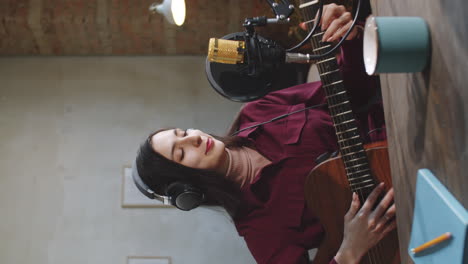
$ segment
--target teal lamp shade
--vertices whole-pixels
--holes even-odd
[[[159,12],[157,13],[163,14],[168,22],[175,25],[180,26],[184,24],[185,18],[186,13],[185,0],[164,0],[162,4],[158,4],[154,3],[149,7],[149,10],[154,13]]]
[[[364,33],[364,40],[363,48],[364,62],[366,71],[370,76],[379,73],[407,73],[423,71],[430,60],[431,50],[431,41],[429,27],[423,18],[419,17],[380,17],[370,16],[366,21]]]

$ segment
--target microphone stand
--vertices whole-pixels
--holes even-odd
[[[266,0],[272,9],[276,17],[274,18],[267,18],[266,16],[249,18],[245,18],[243,25],[245,29],[244,36],[244,41],[246,45],[247,74],[253,77],[257,77],[262,74],[262,73],[271,69],[278,68],[280,64],[284,62],[289,63],[310,63],[311,59],[311,54],[291,53],[288,52],[303,46],[307,42],[315,31],[319,23],[315,24],[313,29],[309,33],[307,37],[300,43],[294,47],[286,50],[280,46],[275,42],[271,40],[263,39],[260,41],[254,27],[265,26],[269,24],[285,24],[290,22],[290,16],[294,11],[294,5],[290,4],[288,0],[283,0],[279,3],[272,0]],[[320,4],[318,20],[321,19],[323,4],[321,0]]]
[[[266,0],[272,9],[276,16],[276,18],[257,17],[251,18],[246,18],[243,25],[246,29],[246,44],[250,42],[250,38],[254,38],[254,42],[259,43],[254,28],[256,26],[265,26],[268,24],[288,23],[290,21],[289,16],[294,12],[294,6],[290,4],[287,0],[281,0],[281,3],[277,3],[272,0]],[[308,63],[312,60],[318,60],[332,53],[339,47],[352,31],[359,15],[361,7],[361,0],[358,0],[356,7],[356,11],[351,26],[339,42],[333,47],[321,54],[312,54],[289,53],[286,57],[286,62],[291,63],[291,62],[298,63]],[[320,23],[316,22],[311,30],[306,37],[300,43],[293,47],[285,50],[285,51],[290,52],[303,46],[307,42],[317,29]],[[317,17],[317,21],[321,20],[323,8],[323,0],[319,0],[319,12]],[[255,73],[255,69],[253,70],[249,69],[249,75]],[[258,48],[257,43],[251,48]]]
[[[256,32],[255,31],[255,27],[261,26],[265,26],[268,24],[285,24],[290,22],[289,16],[294,12],[294,5],[290,4],[287,0],[283,0],[279,3],[275,2],[272,0],[266,0],[272,9],[276,16],[276,18],[267,18],[266,16],[249,18],[245,18],[243,25],[245,29],[244,35],[244,39],[246,46],[246,56],[248,68],[248,76],[257,77],[264,71],[268,69],[277,67],[279,63],[285,61],[285,50],[280,46],[271,40],[263,39],[260,41]],[[261,46],[268,48],[263,50]]]

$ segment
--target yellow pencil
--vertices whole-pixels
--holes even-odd
[[[424,250],[430,247],[440,243],[446,240],[451,238],[451,234],[450,232],[446,232],[440,236],[425,243],[415,248],[411,249],[411,251],[414,255],[415,254]]]

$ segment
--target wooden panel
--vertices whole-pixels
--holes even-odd
[[[468,152],[467,143],[468,137],[466,107],[468,103],[467,75],[468,63],[468,22],[463,11],[468,10],[468,2],[461,0],[446,1],[440,0],[419,0],[407,1],[403,0],[381,1],[371,0],[374,15],[382,16],[419,16],[425,19],[430,27],[432,42],[432,55],[431,64],[424,72],[415,74],[382,74],[381,78],[387,127],[392,176],[395,188],[400,245],[402,256],[402,263],[412,263],[407,251],[411,229],[416,175],[417,170],[421,168],[429,168],[466,208],[468,204]]]

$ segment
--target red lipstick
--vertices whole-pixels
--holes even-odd
[[[213,141],[210,137],[209,139],[208,137],[206,145],[206,149],[205,154],[209,153],[208,152],[212,147],[214,142]]]

